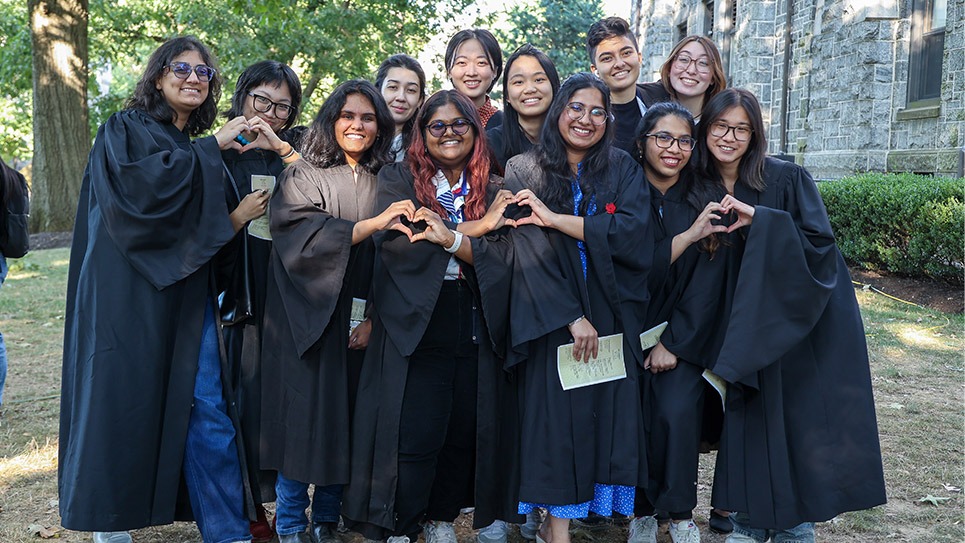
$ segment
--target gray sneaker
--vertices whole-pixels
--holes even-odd
[[[629,522],[628,537],[628,543],[656,543],[656,537],[658,526],[658,522],[654,516],[645,516],[641,517],[635,517]]]
[[[313,543],[339,543],[339,541],[329,524],[325,523],[319,523],[321,524],[311,526],[312,537]]]
[[[408,536],[391,536],[387,538],[386,543],[410,543],[410,540]],[[379,543],[373,540],[364,539],[365,543]]]
[[[93,532],[93,539],[94,543],[131,543],[132,539],[129,532],[125,531],[118,532]]]
[[[678,522],[671,521],[669,529],[671,539],[673,543],[700,543],[700,533],[698,528],[692,519]]]
[[[505,521],[497,520],[490,525],[479,530],[477,536],[478,543],[506,543],[510,529],[509,525]]]
[[[458,543],[452,522],[438,521],[427,521],[424,525],[424,537],[425,543]]]
[[[539,509],[534,509],[530,512],[526,514],[526,522],[520,526],[520,535],[525,539],[531,541],[535,540],[538,531],[542,522],[542,517]]]

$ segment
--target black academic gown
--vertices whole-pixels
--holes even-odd
[[[366,298],[371,277],[374,248],[371,238],[352,246],[352,232],[356,222],[372,217],[376,191],[376,176],[361,166],[356,180],[349,165],[320,169],[301,159],[283,172],[271,202],[271,226],[273,248],[270,260],[262,356],[262,466],[279,470],[288,479],[320,485],[345,484],[349,479],[349,432],[352,385],[348,341],[353,297]]]
[[[730,238],[742,252],[739,275],[728,287],[734,289],[733,305],[726,323],[726,334],[714,371],[729,383],[723,432],[717,462],[712,504],[725,510],[747,512],[752,526],[759,528],[789,528],[808,521],[825,521],[845,511],[865,509],[884,503],[886,499],[867,351],[862,322],[847,268],[834,239],[823,203],[811,175],[797,165],[768,158],[763,172],[767,188],[760,194],[738,186],[735,197],[756,207],[752,224]]]
[[[255,503],[264,503],[275,501],[275,470],[260,469],[261,423],[262,328],[264,319],[268,269],[271,241],[249,234],[245,226],[219,255],[220,267],[230,277],[234,267],[245,265],[240,259],[239,244],[247,242],[248,260],[247,264],[251,289],[252,317],[243,322],[223,328],[226,351],[234,388],[237,392],[241,421],[245,437],[245,447]],[[278,154],[271,151],[253,150],[243,153],[228,149],[221,153],[231,177],[225,174],[225,191],[229,210],[233,211],[252,190],[251,175],[267,175],[279,177],[285,166]]]
[[[589,270],[585,281],[576,240],[554,229],[544,229],[548,250],[524,260],[517,251],[514,277],[509,364],[518,364],[521,377],[522,424],[520,502],[567,505],[590,501],[594,496],[594,483],[629,486],[646,486],[647,476],[645,440],[638,375],[644,361],[638,336],[643,330],[649,296],[646,281],[653,253],[649,214],[649,192],[640,167],[626,153],[613,149],[607,179],[598,181],[597,214],[584,218],[584,231]],[[627,378],[563,392],[556,365],[558,346],[572,342],[566,325],[584,314],[601,336],[623,332]],[[545,180],[533,152],[511,158],[507,167],[507,183],[517,183],[541,195]],[[537,286],[562,275],[563,286],[548,292]],[[614,214],[606,211],[607,204],[615,204]],[[534,291],[542,296],[528,300]]]
[[[505,128],[505,124],[500,124],[499,126],[487,128],[486,133],[490,148],[493,152],[498,163],[501,168],[505,169],[507,161],[515,155],[508,155],[505,146],[505,138],[504,134]],[[528,140],[525,136],[523,139],[523,147],[522,152],[526,152],[533,148],[533,143]]]
[[[342,514],[348,526],[372,539],[380,539],[392,534],[394,528],[400,420],[407,375],[407,361],[422,339],[440,293],[450,254],[429,240],[412,243],[401,233],[391,230],[374,235],[377,248],[373,281],[373,327],[359,385],[358,403],[367,407],[355,411],[352,442],[352,477],[343,497]],[[516,523],[523,520],[516,512],[517,417],[514,376],[503,368],[501,353],[506,349],[505,334],[508,319],[511,243],[504,230],[479,238],[466,237],[463,243],[472,243],[474,265],[462,265],[462,270],[473,292],[479,325],[476,442],[473,501],[459,506],[475,506],[474,527],[484,527],[499,519]],[[391,164],[381,169],[376,210],[382,211],[395,201],[410,199],[418,207],[408,162]],[[489,201],[503,183],[494,175],[487,190]]]
[[[190,510],[181,478],[183,458],[198,361],[204,309],[213,298],[209,260],[234,236],[225,202],[221,153],[213,136],[192,141],[170,123],[159,123],[141,111],[127,110],[114,115],[99,129],[83,179],[72,244],[66,306],[58,472],[61,523],[70,530],[117,531],[171,523],[176,518],[189,518]],[[238,427],[229,381],[222,378],[230,414]],[[244,455],[238,438],[239,454],[244,468]]]

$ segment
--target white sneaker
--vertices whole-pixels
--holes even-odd
[[[627,543],[656,543],[656,537],[658,526],[658,522],[654,516],[645,516],[641,517],[634,517],[629,523],[628,536]]]
[[[386,543],[410,543],[410,539],[406,536],[391,536],[386,539]],[[378,543],[373,540],[365,539],[365,543]]]
[[[427,521],[424,525],[424,537],[425,543],[457,543],[456,535],[452,523],[443,521]]]
[[[131,543],[132,539],[129,532],[125,531],[119,532],[93,532],[93,539],[94,543]]]
[[[477,536],[477,543],[506,543],[510,530],[509,526],[505,521],[497,520],[490,525],[479,530]]]
[[[538,531],[542,522],[542,517],[539,509],[535,508],[526,515],[526,522],[520,526],[520,535],[525,539],[531,541],[535,540]]]
[[[700,543],[700,533],[698,528],[692,519],[678,522],[671,521],[669,529],[671,540],[675,543]]]

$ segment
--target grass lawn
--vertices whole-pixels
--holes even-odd
[[[962,488],[965,484],[965,455],[963,427],[963,387],[965,380],[963,349],[965,322],[962,315],[944,314],[893,301],[871,292],[858,290],[870,352],[889,504],[867,511],[849,513],[817,526],[818,542],[960,542],[964,540]],[[37,250],[20,261],[11,260],[11,271],[0,292],[0,328],[7,343],[9,368],[0,427],[0,543],[37,542],[46,534],[70,542],[90,541],[90,535],[62,530],[57,509],[56,468],[61,357],[68,249]],[[135,531],[135,542],[200,542],[200,537],[192,524],[179,523],[173,525]],[[695,513],[705,542],[718,543],[724,540],[706,529],[713,454],[703,456],[699,489],[702,501]],[[593,540],[609,543],[625,542],[625,534],[614,526],[599,533],[575,535],[574,543]],[[460,541],[467,543],[471,540],[467,519],[460,519]],[[357,537],[342,534],[345,543],[359,541]],[[664,530],[657,541],[671,541]],[[510,543],[523,541],[514,531]]]

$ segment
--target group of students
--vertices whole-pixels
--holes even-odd
[[[153,53],[127,107],[99,128],[85,173],[70,257],[58,470],[62,525],[94,532],[95,542],[130,542],[126,530],[194,518],[205,542],[263,541],[333,543],[339,523],[373,541],[455,543],[452,521],[470,506],[481,543],[505,542],[511,523],[540,543],[568,543],[570,519],[625,514],[631,543],[656,542],[658,512],[669,514],[672,541],[699,542],[696,522],[698,453],[709,443],[719,447],[712,498],[718,522],[731,511],[729,542],[813,542],[813,522],[886,501],[864,333],[852,287],[815,184],[803,168],[767,157],[762,112],[753,93],[727,87],[718,50],[706,37],[690,36],[676,44],[656,83],[637,84],[642,56],[626,21],[609,17],[590,26],[586,47],[592,71],[561,79],[549,56],[528,44],[503,61],[499,44],[486,29],[460,30],[448,43],[444,66],[453,87],[426,97],[426,78],[417,60],[399,53],[383,61],[373,83],[359,79],[338,84],[307,128],[293,127],[301,110],[301,85],[291,68],[274,60],[255,63],[240,75],[222,128],[198,140],[215,122],[222,77],[208,48],[190,36],[171,39]],[[561,357],[594,364],[604,340],[622,354],[623,378],[564,390],[558,366]],[[640,333],[665,324],[656,346],[644,350]],[[726,381],[726,396],[709,389],[705,369]],[[488,95],[502,76],[503,109],[494,107]],[[272,527],[263,505],[276,502]]]

